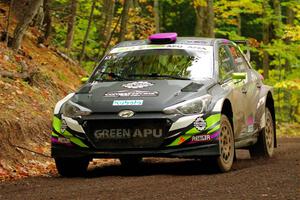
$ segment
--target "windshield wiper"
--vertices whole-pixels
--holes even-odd
[[[181,80],[191,80],[191,79],[183,77],[171,75],[163,74],[153,73],[149,73],[151,74],[129,74],[128,77],[160,77],[171,78]]]

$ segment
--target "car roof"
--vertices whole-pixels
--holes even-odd
[[[217,43],[231,43],[231,41],[226,39],[216,38],[210,38],[192,37],[177,37],[177,39],[175,43],[170,43],[173,44],[183,44],[194,45],[213,46]],[[124,47],[137,46],[147,45],[152,44],[148,41],[150,40],[134,40],[132,41],[124,41],[116,45],[114,48],[120,47]]]

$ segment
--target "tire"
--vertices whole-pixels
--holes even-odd
[[[223,114],[221,116],[220,128],[221,130],[219,141],[219,144],[220,156],[216,157],[212,160],[217,171],[222,172],[227,172],[231,170],[233,163],[235,155],[234,138],[234,136],[232,126],[227,116]]]
[[[270,112],[269,108],[266,107],[265,112],[265,123],[266,121],[265,127],[259,134],[257,143],[250,147],[249,150],[251,157],[256,158],[268,158],[272,157],[274,153],[275,133],[274,127],[274,123],[271,112]]]
[[[55,158],[56,167],[60,175],[66,177],[75,177],[82,176],[86,173],[89,162],[89,159],[87,158]]]
[[[126,168],[135,168],[139,166],[142,162],[143,158],[142,160],[142,157],[121,157],[123,158],[119,158],[121,165]]]

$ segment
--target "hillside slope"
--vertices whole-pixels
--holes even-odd
[[[21,52],[17,54],[10,49],[6,47],[4,43],[0,41],[0,72],[9,72],[16,73],[21,71],[24,64],[28,67],[28,72],[30,76],[29,80],[7,78],[0,75],[0,179],[18,178],[24,176],[38,174],[42,171],[47,171],[52,170],[52,161],[49,157],[49,138],[51,130],[51,117],[54,106],[57,101],[67,94],[75,90],[80,84],[80,78],[86,74],[79,66],[63,58],[60,54],[54,47],[41,45],[37,45],[37,38],[40,33],[34,28],[30,28],[25,37],[22,44]],[[7,5],[0,3],[0,8],[6,12],[0,12],[0,32],[4,31],[5,23],[5,15],[7,15]],[[15,20],[13,20],[13,25],[9,31],[11,36],[15,24]]]

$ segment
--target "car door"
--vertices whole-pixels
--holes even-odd
[[[245,83],[242,89],[242,91],[245,97],[246,97],[244,103],[245,120],[244,122],[245,126],[242,130],[241,137],[245,136],[250,136],[254,133],[256,128],[257,128],[254,123],[256,120],[255,121],[256,111],[256,107],[258,103],[259,99],[260,82],[257,75],[255,73],[251,68],[249,64],[246,60],[242,53],[236,46],[230,45],[229,48],[231,53],[233,57],[234,63],[238,72],[247,74],[246,77]]]
[[[237,83],[232,78],[232,74],[238,71],[235,64],[234,63],[233,57],[230,52],[228,45],[224,44],[225,45],[220,45],[218,49],[218,62],[219,76],[219,80],[223,89],[228,91],[230,92],[228,97],[231,101],[233,114],[233,125],[235,137],[236,138],[240,137],[240,135],[243,129],[245,129],[245,109],[244,109],[246,98],[247,98],[244,92],[245,88],[244,80]]]

